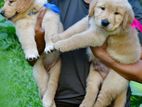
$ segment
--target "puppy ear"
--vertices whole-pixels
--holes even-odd
[[[19,13],[25,12],[29,7],[33,4],[34,0],[17,0],[16,5],[16,11]]]
[[[122,24],[122,26],[124,30],[128,28],[131,24],[134,18],[134,13],[132,9],[128,9],[125,13]]]
[[[90,17],[94,15],[94,13],[95,9],[94,9],[98,1],[99,0],[91,0],[89,7],[89,15]]]

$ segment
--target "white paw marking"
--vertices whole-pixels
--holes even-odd
[[[25,58],[29,60],[33,60],[38,59],[39,55],[37,51],[31,51],[33,50],[25,52],[26,56],[25,54]]]
[[[50,45],[45,48],[45,52],[46,54],[51,53],[54,49],[55,51],[54,45]]]

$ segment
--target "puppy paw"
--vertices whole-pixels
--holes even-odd
[[[29,52],[27,52],[25,56],[27,60],[32,61],[36,60],[40,57],[39,56],[38,52],[33,52],[35,51],[31,52],[33,51]]]
[[[56,50],[54,46],[55,45],[50,45],[46,46],[46,47],[44,51],[46,54],[52,53],[52,52]]]
[[[56,50],[59,50],[61,52],[65,52],[69,51],[69,50],[68,46],[64,44],[60,41],[56,42],[54,46]]]
[[[52,107],[52,100],[50,99],[45,95],[44,94],[42,101],[43,107]]]

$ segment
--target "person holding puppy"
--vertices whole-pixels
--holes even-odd
[[[136,81],[142,83],[142,54],[141,56],[141,60],[138,62],[134,64],[126,65],[121,64],[117,62],[110,57],[109,56],[105,50],[105,45],[104,47],[94,48],[92,48],[92,50],[95,55],[96,56],[105,64],[109,67],[113,69],[118,73],[124,77],[129,80]],[[129,0],[129,1],[131,4],[135,14],[135,16],[141,23],[142,25],[142,6],[140,5],[140,1],[138,0]],[[139,37],[141,45],[142,43],[142,32],[139,32]]]
[[[79,106],[83,99],[85,94],[86,84],[86,80],[88,75],[89,69],[89,60],[86,53],[86,49],[79,49],[81,50],[70,51],[72,52],[63,53],[61,56],[62,62],[61,73],[59,83],[59,85],[55,99],[57,107],[79,107]],[[90,0],[50,0],[53,2],[58,5],[61,10],[61,20],[65,29],[66,29],[81,19],[88,14],[88,4]],[[103,63],[104,63],[109,67],[113,69],[126,78],[126,79],[133,80],[140,82],[142,82],[142,60],[135,64],[128,65],[124,65],[120,64],[109,57],[107,53],[106,52],[104,47],[101,47],[97,48],[92,48],[94,55],[101,59]],[[42,19],[44,15],[45,10],[43,10],[39,16],[37,21],[37,25],[35,30],[36,32],[36,39],[39,50],[42,53],[44,49],[44,44],[40,44],[44,42],[44,31],[42,30],[40,25],[42,21]],[[138,0],[129,0],[130,4],[131,3],[137,18],[139,18],[142,22],[142,18],[141,7]],[[130,106],[131,105],[127,104],[126,107]],[[99,69],[99,68],[100,67],[96,68]]]

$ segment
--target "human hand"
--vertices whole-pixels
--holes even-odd
[[[107,52],[106,51],[106,47],[107,47],[105,43],[103,46],[99,47],[91,47],[91,49],[94,55],[100,59],[104,58],[104,56],[109,56]]]
[[[94,55],[100,59],[102,63],[103,63],[110,68],[111,68],[125,78],[129,80],[131,80],[136,81],[141,83],[142,81],[142,71],[141,73],[142,69],[142,60],[138,61],[137,63],[131,64],[122,64],[112,59],[106,51],[106,45],[103,45],[105,46],[94,48],[95,47],[91,47],[91,49]]]

